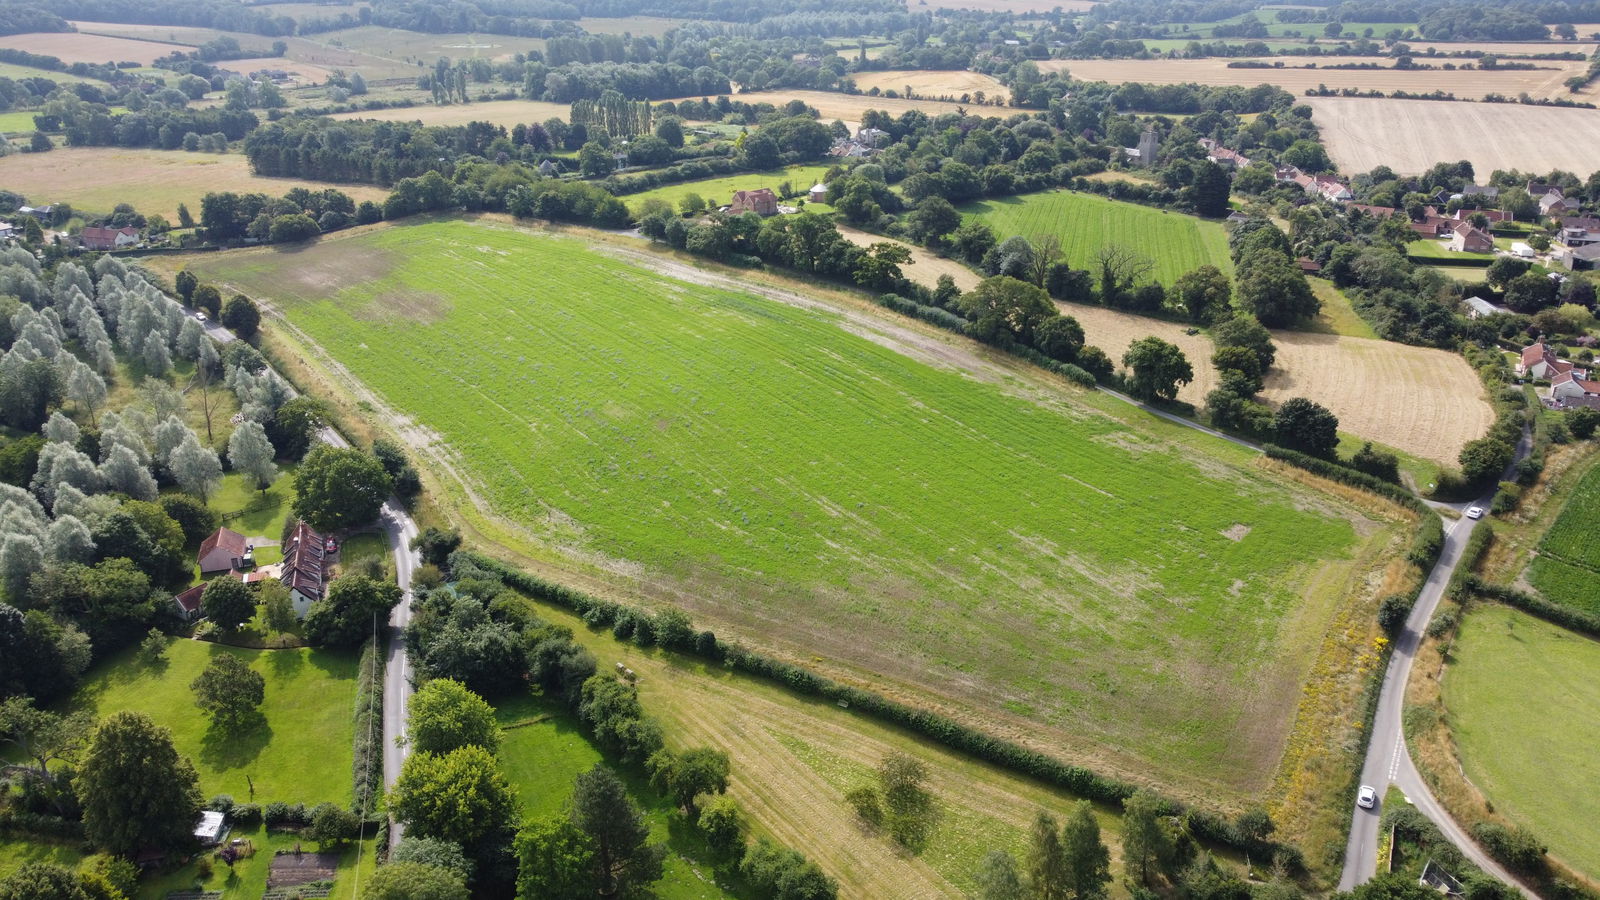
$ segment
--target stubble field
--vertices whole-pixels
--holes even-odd
[[[178,204],[183,203],[198,220],[202,195],[216,191],[260,192],[278,196],[297,186],[319,189],[334,187],[348,194],[358,202],[365,200],[383,201],[388,191],[371,185],[338,185],[294,179],[267,178],[253,175],[243,154],[209,154],[134,148],[64,148],[41,154],[13,154],[0,158],[0,188],[21,193],[34,203],[67,203],[83,211],[109,213],[117,203],[128,202],[145,215],[160,214],[176,225]]]
[[[1542,173],[1557,168],[1586,176],[1600,167],[1600,155],[1593,149],[1600,144],[1600,110],[1552,108],[1517,105],[1357,98],[1307,98],[1329,154],[1344,173],[1364,172],[1384,164],[1400,174],[1419,174],[1438,162],[1471,161],[1480,178],[1498,168]]]
[[[792,100],[797,99],[818,110],[822,122],[827,123],[837,119],[843,121],[853,129],[858,126],[862,114],[868,110],[880,110],[896,116],[913,109],[935,116],[964,110],[971,114],[1005,118],[1014,111],[1007,108],[931,100],[875,97],[806,90],[771,91],[740,93],[734,99],[753,104],[766,102],[780,107]],[[675,99],[701,99],[701,96]]]
[[[555,118],[565,121],[570,113],[570,105],[527,100],[505,100],[438,106],[426,104],[411,107],[374,110],[337,114],[329,118],[349,120],[355,119],[385,121],[419,121],[426,125],[457,126],[479,121],[501,126],[509,130],[518,124],[529,124]]]
[[[993,362],[962,339],[798,296],[758,295],[675,268],[695,285],[653,272],[649,257],[478,219],[363,230],[295,252],[248,251],[195,259],[196,273],[268,302],[372,391],[420,453],[460,475],[487,523],[543,564],[631,596],[670,598],[722,631],[897,694],[908,695],[1105,769],[1233,794],[1263,791],[1281,754],[1310,649],[1353,583],[1352,561],[1388,533],[1364,516],[1261,472],[1248,454],[1183,430],[1150,424],[1113,401]]]
[[[1010,96],[1010,89],[992,76],[970,71],[870,71],[854,73],[851,77],[860,90],[869,91],[876,87],[880,92],[892,90],[904,97],[907,87],[911,89],[913,96],[958,99],[963,95],[973,95],[980,91],[990,98],[1006,98]]]
[[[1079,80],[1165,84],[1242,85],[1272,84],[1298,95],[1323,84],[1332,89],[1380,90],[1386,92],[1404,90],[1420,94],[1442,89],[1461,98],[1476,99],[1493,92],[1514,98],[1524,91],[1536,97],[1568,96],[1564,81],[1587,70],[1586,61],[1537,61],[1538,70],[1470,70],[1328,69],[1328,65],[1343,63],[1374,63],[1372,57],[1326,57],[1316,60],[1317,68],[1299,68],[1307,63],[1295,58],[1282,58],[1284,68],[1230,68],[1227,58],[1135,60],[1046,60],[1037,64],[1042,71],[1066,70]]]
[[[146,65],[176,50],[187,50],[187,47],[149,41],[134,40],[91,34],[64,32],[60,33],[27,33],[0,37],[0,48],[23,50],[32,53],[57,57],[68,63],[103,63],[130,61]]]

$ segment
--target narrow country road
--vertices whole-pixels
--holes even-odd
[[[394,557],[397,582],[402,591],[402,599],[392,612],[388,627],[384,675],[382,722],[383,784],[386,790],[394,784],[408,751],[399,740],[404,734],[409,701],[413,687],[413,668],[407,655],[404,640],[404,629],[409,624],[413,597],[411,582],[413,574],[420,563],[420,555],[410,545],[419,532],[416,525],[397,498],[390,496],[381,509],[378,523],[384,532],[386,543]],[[220,345],[237,339],[217,322],[202,322],[206,333]],[[350,448],[350,442],[331,427],[325,427],[318,433],[321,440],[335,447]],[[403,825],[392,823],[390,833],[391,847],[403,836]],[[290,385],[291,394],[299,393]]]

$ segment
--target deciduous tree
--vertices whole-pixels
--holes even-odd
[[[1296,397],[1287,401],[1279,408],[1274,419],[1274,432],[1277,442],[1283,446],[1322,458],[1330,459],[1334,457],[1338,442],[1338,418],[1323,406],[1305,398]]]
[[[206,617],[219,627],[231,631],[236,630],[254,616],[256,601],[250,589],[240,579],[230,576],[222,576],[208,582],[201,596],[201,605]]]
[[[1133,371],[1128,385],[1135,396],[1147,401],[1157,399],[1174,400],[1180,387],[1193,380],[1193,369],[1181,349],[1153,335],[1133,342],[1123,357],[1123,363]]]
[[[178,849],[189,842],[202,805],[197,774],[188,759],[178,755],[169,732],[138,713],[124,711],[113,714],[95,730],[80,761],[73,785],[82,804],[85,831],[90,841],[101,849],[120,854],[131,854],[147,847]]]
[[[264,429],[259,423],[247,420],[236,427],[228,442],[228,457],[233,468],[246,474],[253,480],[258,490],[265,491],[277,479],[278,471],[274,459],[275,454]]]
[[[515,795],[506,781],[493,754],[480,747],[467,745],[444,754],[414,753],[408,757],[388,798],[389,808],[414,834],[456,842],[475,856],[488,843],[493,844],[508,839],[517,814]]]
[[[247,730],[260,719],[259,707],[265,698],[265,679],[261,674],[251,669],[238,657],[230,653],[216,655],[191,685],[198,706],[210,716],[213,727],[224,734],[233,735]]]
[[[441,678],[428,681],[413,697],[408,707],[408,739],[414,752],[445,753],[463,746],[480,746],[494,753],[498,748],[501,736],[493,708],[459,681]]]
[[[517,897],[521,900],[586,900],[597,895],[598,887],[596,854],[593,840],[566,816],[555,816],[529,821],[518,834],[515,845],[518,862]]]
[[[293,505],[294,513],[319,530],[336,531],[367,524],[374,520],[391,490],[390,478],[376,458],[359,450],[335,448],[323,445],[310,450],[295,474],[296,498]]]
[[[449,870],[414,862],[395,862],[378,868],[362,892],[362,900],[468,900],[470,892],[461,876]]]

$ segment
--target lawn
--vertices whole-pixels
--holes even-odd
[[[433,464],[458,468],[487,511],[474,520],[546,563],[658,597],[673,596],[704,621],[882,684],[940,696],[1019,728],[1043,728],[1063,751],[1245,791],[1264,787],[1281,752],[1307,656],[1348,587],[1348,565],[1373,524],[1257,470],[1249,453],[1183,431],[1122,420],[1126,408],[1092,394],[1024,379],[982,361],[964,340],[881,330],[870,340],[848,330],[875,326],[721,287],[676,281],[573,240],[478,219],[434,221],[356,232],[294,252],[267,250],[213,255],[192,264],[198,274],[267,301],[451,455]]]
[[[1412,241],[1406,245],[1406,253],[1411,259],[1425,263],[1430,260],[1442,260],[1461,261],[1460,265],[1487,265],[1493,262],[1496,257],[1494,253],[1471,253],[1450,250],[1445,242],[1429,239]]]
[[[1538,545],[1538,553],[1528,569],[1527,578],[1549,600],[1600,615],[1600,551],[1600,537],[1595,524],[1600,518],[1600,468],[1592,468],[1577,485],[1557,518]]]
[[[1490,606],[1474,611],[1464,619],[1443,684],[1443,696],[1467,777],[1491,800],[1496,811],[1529,828],[1570,866],[1592,877],[1600,874],[1600,821],[1594,817],[1593,786],[1600,781],[1600,689],[1600,643],[1509,608]]]
[[[238,862],[231,868],[214,859],[210,878],[200,879],[196,864],[187,865],[175,871],[148,876],[141,881],[138,900],[165,900],[170,892],[192,890],[221,891],[223,900],[257,900],[263,896],[274,852],[300,846],[309,851],[318,846],[293,831],[268,831],[259,825],[250,830],[233,832],[230,837],[250,839],[255,849],[254,856]],[[334,900],[356,900],[359,880],[369,878],[377,866],[375,842],[370,838],[359,845],[353,844],[343,847],[330,898]]]
[[[87,709],[100,718],[121,710],[139,711],[172,731],[178,751],[192,760],[199,774],[202,795],[231,794],[238,802],[329,802],[348,804],[352,795],[353,719],[357,654],[306,649],[255,651],[184,639],[170,640],[165,663],[152,667],[136,663],[130,650],[99,664],[72,701],[75,707]],[[211,734],[206,718],[196,706],[189,685],[214,655],[238,655],[266,678],[265,700],[261,708],[267,724],[250,733],[228,739]]]
[[[16,135],[33,133],[36,129],[34,118],[36,111],[26,110],[0,113],[0,132]]]
[[[517,697],[497,703],[497,714],[506,734],[499,754],[506,777],[516,790],[524,817],[531,819],[565,814],[575,778],[603,760],[601,754],[589,743],[572,713],[558,702],[535,697]],[[635,802],[646,812],[654,842],[666,842],[669,848],[663,879],[653,886],[655,895],[663,900],[696,900],[732,897],[714,884],[708,850],[690,828],[670,827],[676,820],[671,804],[636,774],[619,769]]]
[[[764,173],[745,173],[731,176],[672,184],[621,197],[631,210],[637,211],[646,199],[660,199],[670,204],[676,209],[680,200],[692,192],[698,194],[712,207],[730,204],[734,191],[770,187],[776,192],[781,182],[788,181],[796,191],[804,192],[823,179],[830,166],[820,165],[798,165]],[[795,200],[782,200],[786,204],[793,204]]]
[[[1223,225],[1190,216],[1072,191],[1053,191],[967,203],[958,208],[965,214],[983,219],[1002,241],[1014,235],[1030,236],[1060,235],[1066,260],[1074,268],[1094,269],[1097,254],[1105,245],[1122,246],[1143,252],[1154,261],[1154,279],[1170,285],[1185,273],[1206,264],[1215,265],[1231,276],[1233,270]]]

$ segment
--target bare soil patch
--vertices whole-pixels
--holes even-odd
[[[340,855],[334,853],[286,852],[275,856],[269,865],[268,888],[294,886],[320,881],[333,881],[337,872]]]
[[[1524,92],[1536,97],[1568,96],[1565,80],[1586,71],[1585,61],[1538,61],[1536,70],[1470,70],[1330,69],[1325,66],[1342,63],[1373,63],[1373,57],[1322,57],[1315,61],[1317,68],[1299,68],[1309,63],[1293,58],[1273,58],[1271,62],[1284,62],[1284,68],[1229,68],[1230,59],[1126,60],[1046,60],[1038,64],[1043,71],[1067,70],[1078,79],[1094,81],[1251,86],[1270,83],[1298,95],[1321,85],[1334,89],[1427,92],[1442,90],[1461,98],[1477,99],[1494,92],[1513,98]]]
[[[80,33],[30,33],[0,37],[0,47],[57,57],[68,63],[103,63],[129,61],[147,65],[177,49],[187,49],[168,44]]]
[[[963,95],[973,95],[981,91],[988,97],[1009,97],[1009,89],[998,80],[989,75],[963,70],[929,71],[890,70],[857,73],[851,77],[859,89],[866,92],[876,88],[881,92],[892,90],[904,96],[908,86],[916,98],[923,96],[956,100]]]
[[[905,269],[909,277],[918,282],[933,286],[941,275],[950,275],[959,289],[966,291],[976,288],[982,277],[971,268],[954,260],[940,257],[924,248],[867,232],[845,225],[838,225],[839,231],[849,241],[863,247],[882,242],[897,244],[906,248],[912,254],[912,264]]]
[[[1403,174],[1421,173],[1437,162],[1468,159],[1479,173],[1511,168],[1542,172],[1557,168],[1586,174],[1600,167],[1600,157],[1593,148],[1600,145],[1600,111],[1502,104],[1351,98],[1307,98],[1327,149],[1342,171],[1359,173],[1384,164]]]

